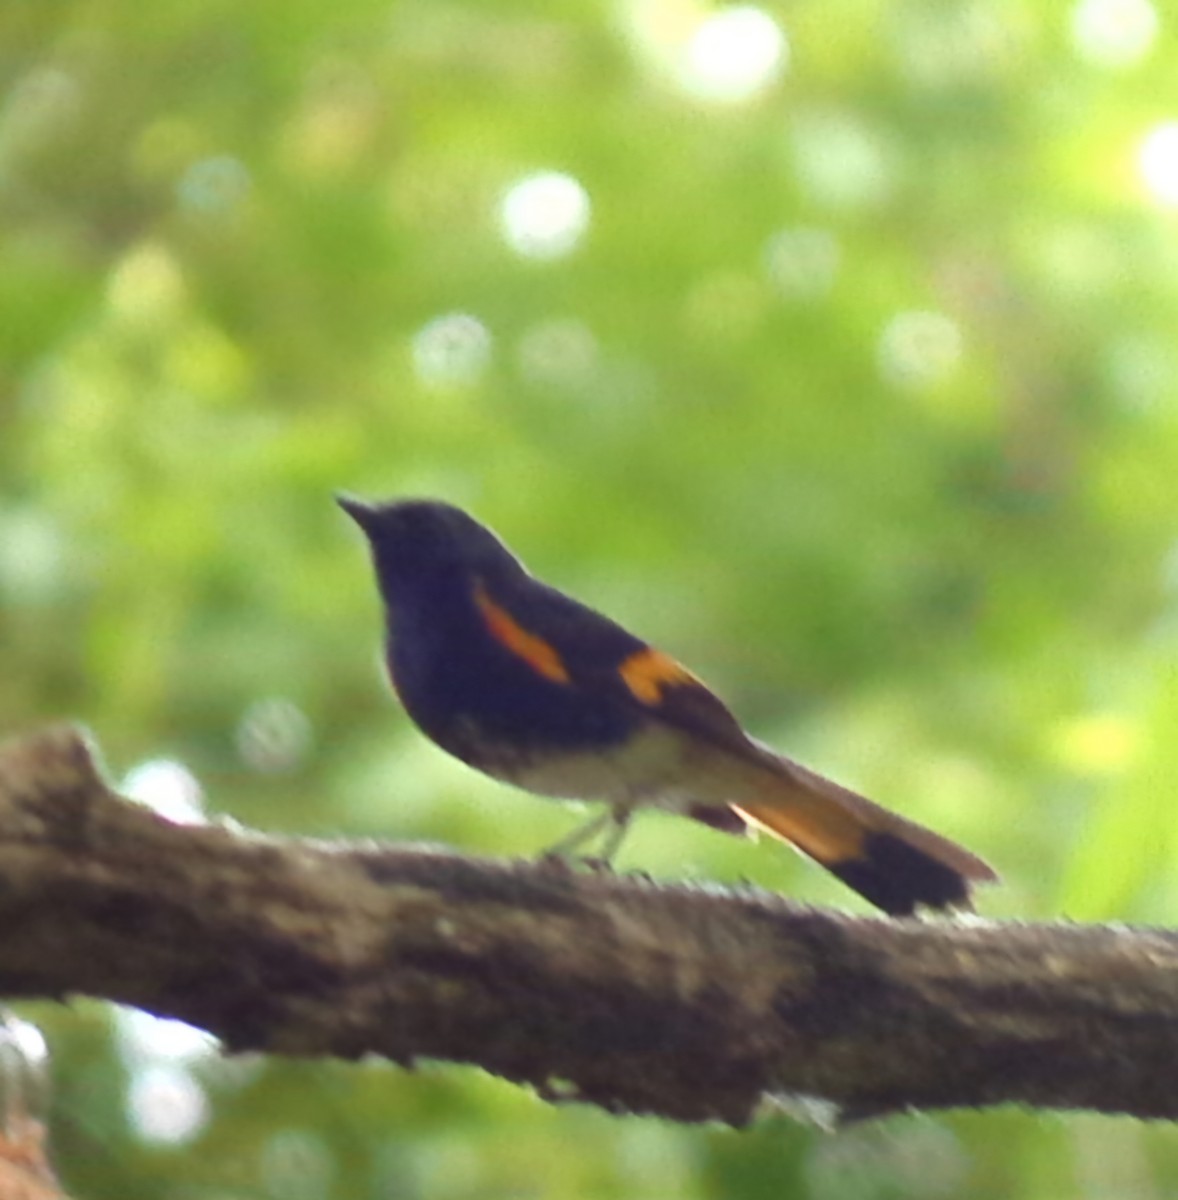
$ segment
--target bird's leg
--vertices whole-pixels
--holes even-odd
[[[634,809],[628,806],[618,806],[608,810],[610,824],[602,841],[600,854],[598,858],[601,863],[609,865],[619,850],[625,838]]]
[[[601,831],[614,822],[613,810],[608,810],[575,827],[571,833],[554,844],[540,855],[544,859],[566,859],[572,857],[576,851],[586,843],[592,841]]]
[[[616,805],[577,827],[567,836],[548,849],[541,857],[545,859],[567,859],[574,856],[576,851],[591,841],[604,831],[600,854],[586,857],[585,861],[601,866],[608,866],[618,851],[625,837],[634,809],[628,805]]]

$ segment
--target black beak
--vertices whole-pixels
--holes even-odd
[[[373,506],[347,495],[337,494],[335,498],[337,503],[361,528],[367,534],[371,534],[377,513]]]

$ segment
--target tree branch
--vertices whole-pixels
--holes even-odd
[[[1178,1112],[1178,934],[1114,927],[862,918],[805,908],[766,893],[652,882],[543,864],[472,859],[439,850],[270,838],[228,827],[176,825],[118,796],[105,784],[82,735],[56,727],[0,747],[0,994],[15,997],[97,996],[184,1020],[216,1034],[229,1048],[293,1055],[383,1055],[408,1065],[421,1056],[472,1063],[558,1099],[577,1099],[620,1111],[743,1124],[772,1098],[827,1101],[839,1115],[865,1116],[903,1109],[1014,1103],[1174,1118]]]

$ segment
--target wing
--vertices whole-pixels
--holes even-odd
[[[501,589],[483,581],[480,608],[488,630],[499,641],[546,679],[600,698],[611,697],[614,702],[700,736],[725,749],[747,756],[753,744],[725,704],[693,673],[669,655],[653,647],[606,616],[529,576],[521,588]]]

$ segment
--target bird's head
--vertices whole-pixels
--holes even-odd
[[[361,527],[369,542],[381,587],[387,601],[392,603],[401,595],[401,585],[412,581],[416,588],[463,574],[497,572],[518,567],[517,561],[493,532],[458,507],[438,500],[413,499],[371,504],[346,496],[336,497],[341,508]]]

